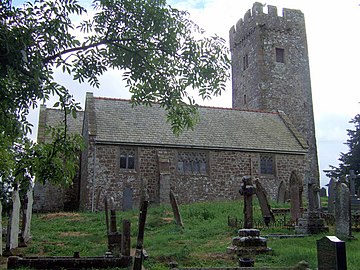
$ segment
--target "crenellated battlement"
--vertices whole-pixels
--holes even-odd
[[[245,13],[244,17],[239,19],[236,25],[232,26],[229,33],[230,35],[230,44],[231,48],[237,43],[242,42],[254,32],[256,27],[265,27],[269,29],[273,29],[275,31],[286,31],[292,28],[292,24],[293,25],[305,24],[304,19],[304,14],[300,10],[283,8],[282,11],[282,16],[278,15],[277,7],[275,6],[267,5],[267,13],[264,13],[264,5],[256,1],[253,5],[252,9],[250,9]]]

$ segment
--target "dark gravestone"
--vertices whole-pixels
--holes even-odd
[[[335,188],[336,182],[334,178],[331,178],[328,185],[328,212],[330,213],[334,213],[335,193],[336,193]]]
[[[322,187],[319,192],[320,192],[320,197],[327,197],[327,195],[326,188]]]
[[[302,182],[298,175],[295,171],[292,171],[290,178],[290,204],[291,222],[293,223],[297,223],[298,219],[301,215],[300,209],[301,205],[301,182]]]
[[[285,203],[288,198],[287,199],[288,195],[288,194],[286,185],[284,181],[281,181],[281,182],[278,189],[277,199],[277,203]]]
[[[132,210],[133,206],[133,190],[130,188],[126,187],[123,192],[123,211]]]
[[[347,268],[346,257],[346,253],[345,242],[341,240],[334,236],[326,236],[317,241],[317,250],[318,266],[318,270],[346,270]]]

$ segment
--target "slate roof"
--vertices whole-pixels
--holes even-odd
[[[64,111],[58,109],[48,108],[47,109],[45,105],[41,105],[40,108],[38,135],[37,142],[50,142],[51,138],[50,135],[45,134],[44,126],[59,127],[64,125]],[[67,124],[68,132],[72,134],[81,134],[82,132],[84,113],[83,111],[77,111],[77,118],[73,118],[71,114],[67,118]]]
[[[105,143],[135,145],[143,145],[192,148],[237,150],[267,152],[279,152],[299,154],[307,153],[307,146],[303,138],[299,135],[283,113],[273,113],[209,107],[199,107],[200,121],[193,130],[186,130],[178,138],[172,133],[170,124],[166,122],[166,112],[155,103],[152,107],[140,106],[133,107],[128,100],[94,97],[88,92],[86,107],[94,111],[89,112],[89,129],[90,135],[95,135],[97,143]]]

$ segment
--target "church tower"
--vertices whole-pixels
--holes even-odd
[[[263,10],[263,4],[255,2],[251,11],[247,11],[243,19],[239,20],[230,30],[230,43],[232,66],[232,104],[233,108],[270,111],[283,111],[302,135],[308,143],[309,147],[305,177],[305,182],[319,183],[319,174],[315,133],[311,87],[307,42],[304,15],[300,10],[283,9],[282,16],[277,15],[277,7],[269,6],[266,14]]]

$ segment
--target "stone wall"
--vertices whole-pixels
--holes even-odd
[[[300,10],[283,9],[282,16],[278,16],[276,7],[268,5],[268,12],[264,13],[262,4],[256,2],[252,9],[247,11],[244,17],[239,20],[235,26],[230,29],[230,45],[232,56],[233,108],[273,111],[282,110],[289,116],[291,121],[298,129],[309,145],[308,161],[306,171],[306,179],[319,180],[319,174],[315,133],[308,53],[304,14]],[[284,63],[276,61],[276,48],[284,50]],[[247,64],[243,63],[245,56]]]
[[[117,208],[122,210],[123,204],[123,193],[125,188],[130,188],[132,192],[133,207],[138,207],[142,193],[143,186],[151,203],[158,203],[165,200],[160,198],[160,180],[162,176],[159,171],[166,172],[169,178],[170,186],[177,196],[180,204],[206,201],[233,200],[241,197],[238,192],[242,176],[251,174],[255,177],[259,177],[262,184],[267,191],[270,198],[276,199],[278,187],[281,181],[289,182],[289,178],[292,170],[297,170],[302,177],[304,177],[304,155],[274,154],[275,165],[276,169],[274,175],[260,175],[259,153],[232,151],[208,150],[198,150],[207,153],[207,172],[203,174],[181,174],[177,168],[177,159],[178,151],[184,151],[184,149],[147,147],[143,146],[136,147],[136,154],[135,169],[121,169],[119,165],[120,155],[120,149],[128,146],[97,144],[96,148],[95,169],[91,167],[92,162],[88,163],[88,173],[89,179],[86,183],[87,188],[81,191],[88,194],[82,194],[82,198],[87,198],[83,202],[82,208],[89,210],[102,210],[104,197],[113,197]],[[167,166],[165,168],[159,169],[160,166]],[[95,180],[92,175],[95,171]]]

